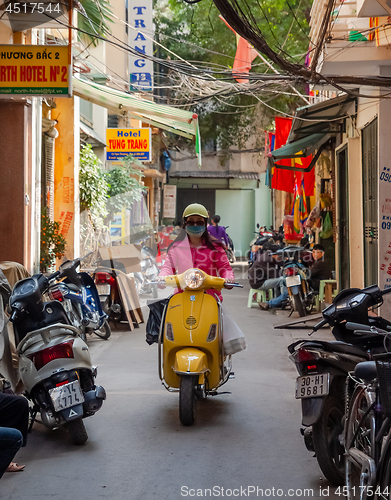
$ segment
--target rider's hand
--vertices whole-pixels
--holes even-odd
[[[157,279],[158,283],[158,288],[163,289],[167,288],[166,287],[165,281],[165,277],[161,276],[160,278],[160,275]]]
[[[230,284],[234,283],[234,281],[229,279],[225,279],[224,288],[228,289],[232,289],[234,287]]]

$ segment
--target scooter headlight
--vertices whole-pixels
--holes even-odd
[[[204,277],[203,273],[198,270],[194,269],[189,269],[185,274],[184,279],[186,286],[187,287],[191,289],[195,289],[200,287],[203,283],[204,281]]]

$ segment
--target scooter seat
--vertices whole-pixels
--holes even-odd
[[[354,375],[359,378],[367,382],[369,382],[377,377],[377,374],[376,365],[375,361],[366,361],[357,364],[354,371]]]
[[[333,350],[343,353],[360,356],[363,357],[363,356],[367,356],[364,350],[359,348],[355,346],[344,342],[336,341],[332,341],[328,343],[333,346]]]

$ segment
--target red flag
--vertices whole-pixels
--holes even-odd
[[[235,33],[237,40],[237,49],[233,66],[233,70],[232,73],[235,79],[240,83],[249,83],[249,78],[242,78],[235,76],[241,73],[248,76],[249,70],[250,72],[252,62],[258,55],[257,51],[252,47],[250,43],[235,32],[232,28],[220,14],[220,19]]]
[[[271,187],[274,189],[294,193],[295,177],[293,170],[289,170],[274,168]],[[286,144],[292,124],[292,118],[275,117],[275,151]],[[292,159],[285,159],[274,163],[277,165],[292,166]]]

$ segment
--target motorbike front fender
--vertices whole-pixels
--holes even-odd
[[[179,375],[184,374],[189,374],[199,375],[205,373],[209,371],[206,354],[202,351],[198,349],[192,348],[184,348],[177,352],[175,356],[175,362],[173,367],[173,371]]]
[[[292,294],[293,295],[298,295],[301,287],[300,285],[295,285],[293,286],[288,288],[288,289]]]

